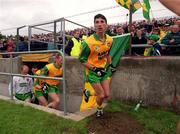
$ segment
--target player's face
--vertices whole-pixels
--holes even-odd
[[[105,20],[101,18],[97,18],[96,20],[95,18],[94,27],[95,25],[95,30],[97,34],[104,34],[107,29],[107,25]]]
[[[62,56],[56,56],[55,59],[57,65],[60,66],[62,65]]]

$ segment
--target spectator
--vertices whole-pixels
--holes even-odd
[[[9,38],[7,41],[7,52],[13,52],[14,45],[14,41],[11,39],[13,38]]]
[[[178,21],[174,21],[176,22],[174,23],[180,27],[180,20],[176,20]]]
[[[151,34],[155,34],[159,36],[160,36],[160,29],[157,27],[153,28],[153,29]]]
[[[89,35],[89,30],[88,29],[84,29],[82,35],[82,39],[83,41],[86,40]]]
[[[166,36],[169,31],[169,28],[170,24],[164,24],[160,30],[160,40],[161,40]]]
[[[124,34],[124,30],[122,26],[117,26],[116,29],[116,35],[120,35]]]
[[[171,32],[168,33],[163,39],[161,43],[168,45],[179,45],[180,43],[180,37],[179,26],[177,25],[173,25],[171,28]],[[169,55],[179,55],[180,53],[180,48],[178,47],[168,47],[166,51],[166,54]]]
[[[20,37],[19,41],[20,39],[20,41],[17,46],[18,47],[18,51],[21,51],[19,52],[24,51],[28,51],[28,43],[24,41],[24,37]]]
[[[137,30],[134,37],[132,37],[132,44],[136,45],[141,44],[147,44],[147,40],[144,35],[143,36],[142,30]],[[138,48],[132,48],[132,54],[135,55],[143,55],[144,51],[144,48],[136,47]]]
[[[177,25],[173,25],[171,28],[171,32],[166,35],[162,41],[163,44],[170,45],[176,45],[180,44],[180,37],[179,26]]]
[[[80,39],[80,34],[79,30],[75,30],[74,32],[74,36],[68,43],[68,44],[65,49],[66,54],[70,55],[68,56],[78,57],[80,53],[81,40]]]
[[[142,30],[137,30],[134,37],[132,39],[132,44],[146,44],[147,43],[147,39],[145,37],[142,32]]]

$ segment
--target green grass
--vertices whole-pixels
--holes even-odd
[[[71,120],[64,119],[56,116],[52,114],[46,113],[42,111],[36,110],[30,107],[22,105],[16,105],[13,103],[11,103],[0,100],[0,134],[55,134],[87,134],[88,131],[86,125],[87,127],[89,120],[90,122],[89,118],[79,122],[75,122]],[[136,113],[133,109],[135,105],[127,105],[117,101],[110,101],[107,106],[105,110],[109,112],[126,112],[133,116],[134,117],[144,126],[145,130],[144,134],[175,134],[176,126],[176,124],[180,116],[177,115],[171,112],[149,108],[144,108],[140,107],[140,108]]]
[[[106,111],[113,112],[117,112],[117,111],[121,112],[125,112],[128,113],[134,117],[145,127],[145,131],[144,134],[175,134],[176,130],[176,126],[179,118],[180,118],[180,116],[175,114],[175,113],[170,112],[159,109],[159,110],[151,108],[145,108],[139,107],[141,108],[137,111],[134,111],[134,105],[129,105],[123,104],[117,101],[110,101],[108,104],[107,108],[106,106]]]
[[[87,132],[86,125],[85,121],[78,122],[78,123],[71,120],[64,119],[48,113],[42,111],[36,110],[30,107],[21,105],[16,105],[13,103],[6,102],[0,100],[0,134],[49,134],[86,134]]]

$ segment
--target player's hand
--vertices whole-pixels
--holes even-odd
[[[111,64],[110,63],[109,67],[112,73],[116,72],[116,68]]]
[[[42,90],[42,86],[38,85],[37,85],[34,87],[38,90]]]
[[[105,75],[106,74],[106,70],[103,68],[99,68],[93,67],[92,70],[93,71],[99,76],[101,77]]]

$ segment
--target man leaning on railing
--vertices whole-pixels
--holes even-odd
[[[175,25],[171,26],[171,31],[162,39],[161,43],[167,45],[178,45],[176,46],[180,45],[180,36],[179,27],[178,25]],[[180,55],[180,47],[168,47],[166,51],[167,53],[167,55]]]

